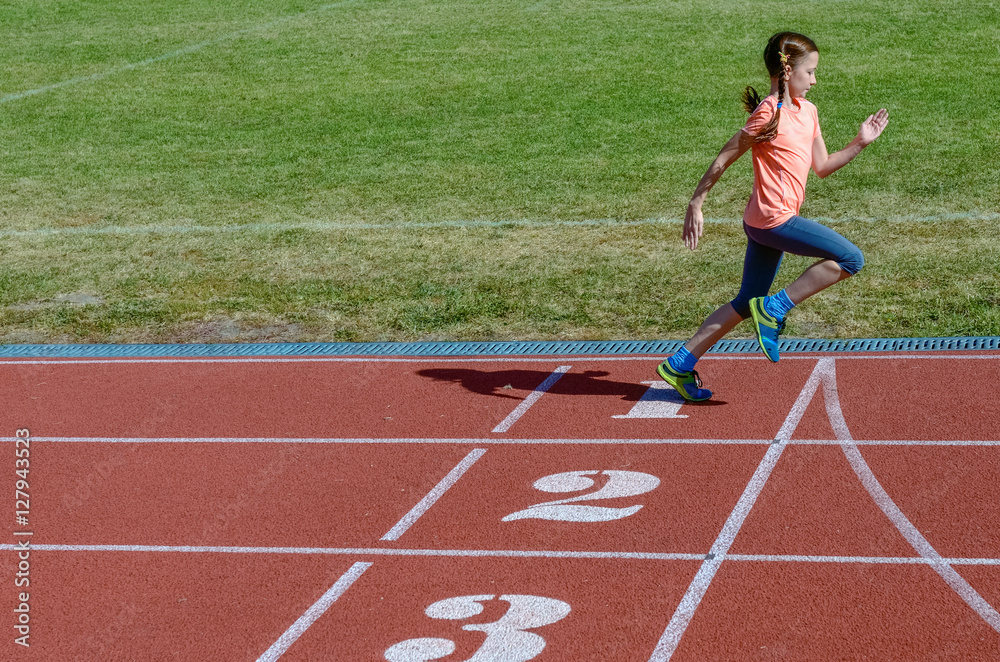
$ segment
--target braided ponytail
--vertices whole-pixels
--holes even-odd
[[[784,98],[786,90],[786,64],[794,69],[810,52],[819,52],[813,40],[800,34],[789,32],[774,34],[769,40],[764,52],[764,61],[770,75],[778,80],[778,98],[779,104],[771,118],[755,137],[755,142],[768,142],[774,139],[777,135],[781,109],[780,105]],[[753,87],[748,86],[742,95],[744,106],[748,113],[753,113],[763,100]]]
[[[744,106],[747,112],[752,114],[759,105],[763,101],[763,97],[751,86],[747,86],[743,92],[742,99]]]

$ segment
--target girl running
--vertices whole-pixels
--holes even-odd
[[[712,392],[703,388],[694,367],[699,358],[741,321],[752,316],[761,348],[771,362],[779,361],[778,338],[783,329],[786,315],[794,306],[826,288],[857,273],[865,263],[860,249],[832,229],[797,215],[803,200],[809,167],[822,179],[844,166],[881,135],[888,122],[888,112],[883,108],[862,123],[857,135],[844,149],[829,156],[820,129],[816,107],[803,97],[815,84],[819,53],[814,41],[798,33],[784,32],[771,37],[764,51],[764,61],[772,80],[769,95],[762,100],[752,87],[747,87],[742,98],[750,116],[744,127],[726,144],[699,183],[686,212],[683,234],[685,245],[694,251],[703,232],[702,204],[710,190],[729,166],[751,148],[754,177],[753,193],[744,213],[743,226],[748,239],[741,289],[735,299],[714,311],[682,349],[658,366],[657,373],[689,401],[709,400]],[[791,284],[771,297],[767,296],[784,252],[820,258]]]

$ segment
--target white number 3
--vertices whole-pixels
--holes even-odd
[[[511,605],[502,618],[490,623],[464,625],[462,629],[468,631],[480,631],[486,633],[486,639],[474,655],[463,662],[526,662],[537,656],[545,647],[545,641],[541,636],[524,630],[552,624],[566,617],[571,610],[570,605],[557,599],[526,595],[502,595],[498,597]],[[439,638],[418,638],[404,641],[394,645],[385,651],[385,658],[390,662],[426,662],[439,659],[453,653],[457,647],[451,640]],[[474,595],[445,599],[431,604],[424,612],[430,617],[438,619],[463,620],[482,613],[484,608],[482,602],[497,599],[492,595]]]

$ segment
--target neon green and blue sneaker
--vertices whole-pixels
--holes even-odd
[[[668,361],[664,361],[656,369],[657,374],[674,388],[685,400],[695,402],[708,400],[712,395],[712,391],[701,388],[702,384],[697,372],[693,370],[686,372],[678,372],[669,365]]]
[[[751,298],[749,303],[751,315],[755,326],[758,341],[765,356],[772,362],[778,362],[780,357],[778,346],[778,337],[784,329],[786,321],[776,319],[765,310],[764,303],[764,297]]]

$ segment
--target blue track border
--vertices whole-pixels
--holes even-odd
[[[0,346],[0,358],[101,358],[299,356],[525,356],[548,355],[667,355],[677,350],[685,342],[678,340],[648,341],[518,341],[450,342],[294,343],[195,344],[76,344],[54,345],[29,344]],[[946,338],[848,339],[844,340],[786,339],[780,341],[780,352],[785,353],[807,352],[828,353],[927,351],[1000,350],[1000,337],[952,337]],[[756,340],[722,340],[710,351],[717,354],[754,353],[759,351]]]

